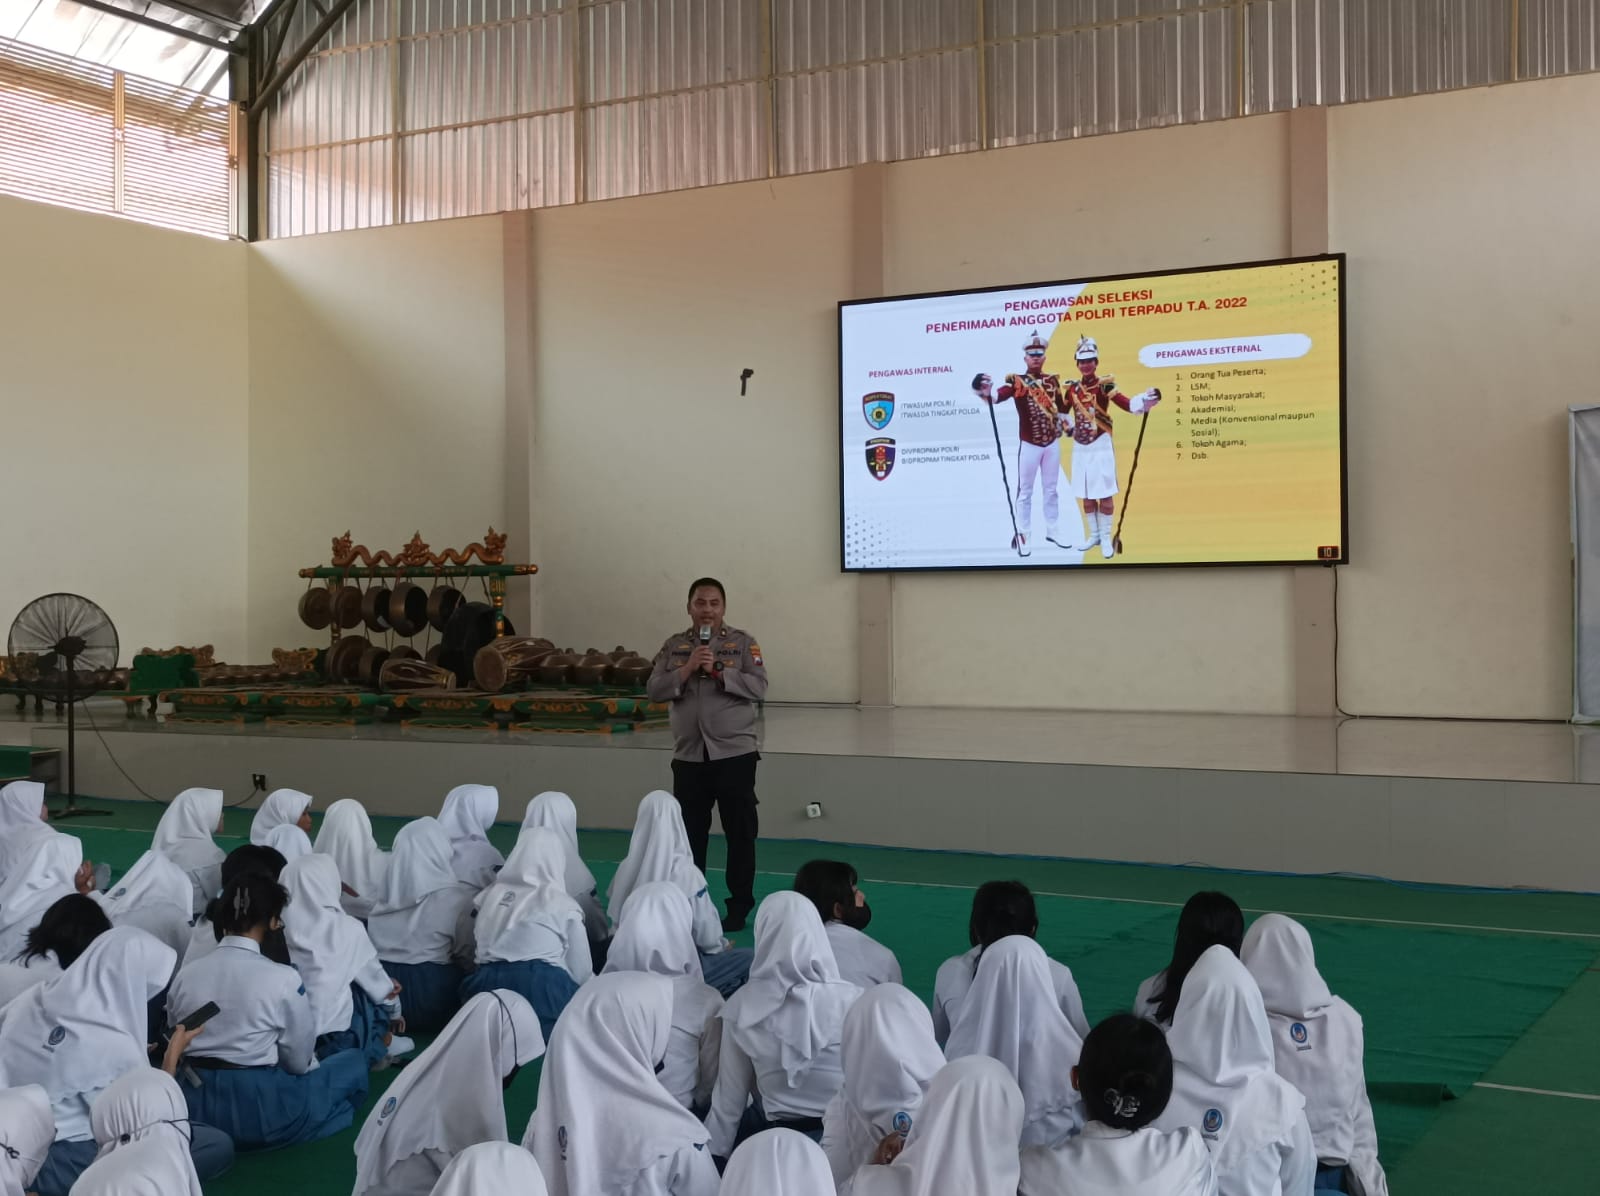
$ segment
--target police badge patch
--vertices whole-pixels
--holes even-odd
[[[865,449],[867,466],[874,477],[880,481],[887,479],[894,467],[896,454],[896,441],[891,438],[879,437],[869,440],[866,444]]]
[[[889,392],[872,392],[863,396],[862,400],[865,419],[874,430],[882,430],[891,421],[895,407],[895,396]]]

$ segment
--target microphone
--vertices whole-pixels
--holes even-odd
[[[702,646],[707,645],[711,642],[712,636],[712,627],[708,624],[702,624],[698,629],[698,633],[699,641]]]

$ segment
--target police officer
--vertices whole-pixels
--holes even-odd
[[[704,872],[713,805],[718,810],[727,846],[726,880],[729,892],[724,931],[742,930],[754,906],[755,848],[758,826],[755,780],[757,763],[756,704],[765,697],[768,682],[760,647],[749,634],[725,625],[726,597],[722,583],[710,577],[697,579],[689,588],[690,630],[670,637],[656,657],[647,692],[651,700],[671,703],[670,723],[675,742],[672,766],[675,795],[680,805],[696,865]]]

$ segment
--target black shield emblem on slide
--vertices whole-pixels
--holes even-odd
[[[886,480],[892,471],[895,463],[896,453],[896,442],[893,438],[879,437],[868,441],[865,448],[867,466],[874,477],[880,481]]]

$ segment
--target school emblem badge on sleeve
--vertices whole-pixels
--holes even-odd
[[[53,1048],[60,1045],[64,1040],[66,1036],[66,1031],[64,1027],[58,1025],[51,1030],[48,1039],[48,1046]]]
[[[1223,1114],[1219,1109],[1209,1108],[1204,1114],[1202,1122],[1203,1135],[1213,1137],[1220,1133],[1224,1120]]]
[[[879,392],[865,394],[862,398],[864,417],[872,429],[881,430],[886,427],[892,418],[895,407],[895,397],[891,392]]]
[[[867,466],[874,477],[880,481],[886,480],[894,468],[896,456],[896,442],[893,438],[880,437],[871,439],[866,443],[865,450]]]
[[[892,1121],[894,1132],[907,1137],[912,1127],[912,1117],[907,1111],[899,1111],[894,1114]]]
[[[1305,1047],[1308,1041],[1309,1034],[1306,1026],[1299,1022],[1294,1022],[1290,1028],[1290,1035],[1292,1039],[1298,1046]]]
[[[380,1114],[380,1120],[385,1119],[392,1115],[398,1105],[397,1097],[390,1096],[386,1101]]]

